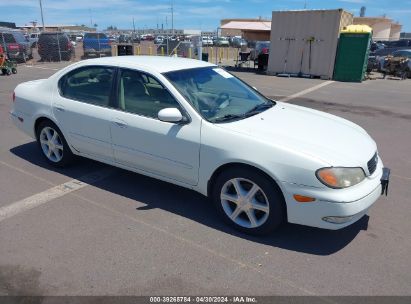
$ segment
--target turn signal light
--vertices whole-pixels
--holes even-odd
[[[325,169],[318,172],[318,176],[327,184],[333,187],[336,187],[338,184],[338,179],[332,170],[333,169]]]
[[[315,201],[315,198],[305,196],[296,194],[293,195],[293,196],[296,201],[299,202],[310,202]]]

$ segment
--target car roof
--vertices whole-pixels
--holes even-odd
[[[400,49],[395,51],[392,53],[403,52],[411,52],[411,49]]]
[[[181,58],[177,57],[157,56],[118,56],[114,57],[105,57],[87,60],[82,62],[86,63],[87,61],[87,65],[95,64],[99,64],[116,65],[121,67],[130,68],[144,68],[161,73],[180,70],[196,68],[207,67],[211,67],[216,65],[207,62],[193,59]]]

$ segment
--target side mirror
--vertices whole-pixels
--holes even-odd
[[[158,112],[158,119],[162,121],[167,122],[175,123],[183,121],[183,117],[179,109],[175,108],[164,108]]]

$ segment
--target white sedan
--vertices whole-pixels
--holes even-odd
[[[227,222],[246,233],[261,234],[271,232],[284,221],[328,229],[338,229],[349,225],[360,219],[387,188],[389,169],[384,168],[373,139],[358,125],[338,117],[306,108],[270,100],[248,85],[219,67],[203,61],[168,57],[122,56],[81,61],[59,71],[47,79],[31,81],[18,85],[15,90],[11,117],[17,127],[37,140],[41,152],[49,163],[59,166],[67,165],[79,155],[195,190],[211,198],[220,213]]]

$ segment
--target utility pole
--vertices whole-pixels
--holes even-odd
[[[43,11],[42,4],[42,0],[39,0],[40,8],[41,12],[42,26],[44,32],[45,30],[44,20]]]
[[[171,3],[171,20],[172,18],[171,22],[172,30],[172,35],[174,35],[174,10],[173,5],[174,7],[174,1],[172,0]]]
[[[92,15],[91,10],[89,7],[90,22],[90,27],[93,27]]]

